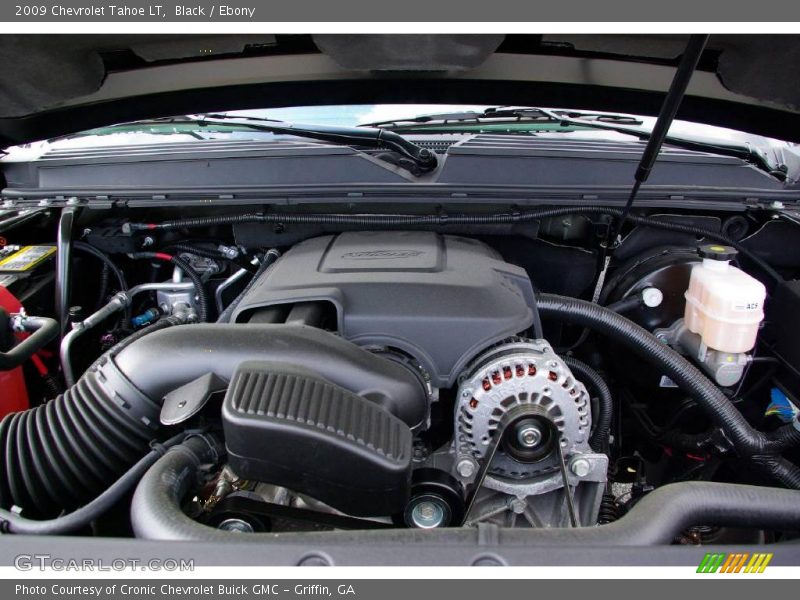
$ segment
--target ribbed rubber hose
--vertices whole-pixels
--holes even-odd
[[[586,383],[596,391],[598,399],[598,413],[595,417],[594,424],[594,429],[590,437],[589,445],[596,452],[607,453],[609,444],[610,432],[613,414],[613,399],[609,388],[605,381],[596,371],[580,360],[567,356],[561,358],[577,378]]]
[[[0,507],[9,508],[14,505],[36,511],[36,516],[53,517],[63,509],[73,509],[99,494],[147,452],[149,441],[154,438],[155,430],[140,419],[134,418],[117,402],[114,387],[105,377],[110,371],[85,373],[75,385],[47,404],[8,416],[0,424],[0,446],[3,450],[4,472],[0,480]],[[149,418],[157,420],[158,408],[155,404]]]
[[[788,530],[800,529],[800,491],[710,482],[683,482],[666,485],[653,491],[636,504],[629,513],[613,523],[596,527],[535,529],[513,528],[500,530],[498,543],[532,546],[636,546],[668,544],[684,529],[698,525],[713,525]],[[447,528],[431,530],[408,529],[404,530],[340,531],[315,533],[247,534],[226,532],[197,523],[181,510],[182,502],[198,484],[198,466],[220,461],[220,446],[213,438],[194,437],[170,450],[151,467],[137,486],[131,506],[131,521],[136,537],[154,540],[306,545],[323,542],[331,546],[378,543],[433,545],[441,546],[458,543],[475,543],[479,534],[474,528]]]
[[[187,434],[183,432],[161,443],[151,443],[151,450],[95,499],[72,512],[48,520],[32,520],[10,511],[0,509],[0,532],[28,535],[56,535],[74,532],[86,527],[109,510],[137,485],[141,478],[154,463],[171,447],[175,446],[186,438]]]
[[[789,487],[800,488],[800,469],[777,458],[777,454],[786,449],[800,444],[800,432],[791,425],[786,425],[777,433],[767,435],[754,429],[718,387],[685,358],[644,329],[626,318],[608,309],[586,301],[550,294],[539,294],[538,299],[539,311],[544,319],[552,318],[588,328],[615,340],[658,368],[702,407],[708,416],[724,433],[740,456],[753,459],[755,464]]]

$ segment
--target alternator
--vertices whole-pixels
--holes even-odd
[[[507,343],[494,348],[477,359],[468,370],[469,375],[461,382],[455,423],[457,456],[469,455],[478,460],[482,458],[504,415],[518,405],[535,405],[540,419],[534,418],[518,426],[518,434],[506,437],[510,441],[500,448],[492,463],[490,474],[512,479],[526,479],[558,468],[557,453],[553,452],[553,443],[560,443],[562,456],[567,459],[575,453],[590,452],[588,441],[591,424],[591,414],[589,396],[584,385],[576,380],[567,366],[544,340]]]
[[[606,455],[593,453],[588,442],[592,422],[590,398],[584,385],[575,379],[570,370],[545,340],[520,340],[501,344],[482,355],[470,366],[461,380],[455,417],[454,472],[466,486],[480,485],[464,523],[493,522],[502,526],[560,527],[595,525],[607,475],[608,459]],[[483,472],[487,460],[491,460],[484,478],[475,482],[476,473]]]

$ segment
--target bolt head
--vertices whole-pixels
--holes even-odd
[[[523,446],[527,448],[534,448],[541,443],[543,436],[541,429],[536,424],[527,424],[517,430],[517,441]]]
[[[447,511],[441,502],[430,499],[418,502],[411,510],[411,521],[414,526],[424,529],[429,529],[441,526],[445,521],[447,517]]]
[[[456,469],[458,474],[463,478],[468,478],[472,477],[475,473],[477,469],[475,462],[469,458],[464,458],[458,461]]]
[[[239,533],[253,533],[254,529],[250,523],[241,519],[234,518],[230,518],[225,520],[218,525],[218,529],[225,531]]]
[[[570,465],[570,469],[573,474],[578,477],[584,477],[588,475],[591,471],[591,465],[590,461],[585,458],[576,458],[571,461]]]

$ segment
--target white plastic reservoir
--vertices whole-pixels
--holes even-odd
[[[685,294],[686,303],[684,319],[689,330],[701,336],[702,341],[708,348],[729,353],[749,352],[755,345],[759,325],[764,317],[763,308],[766,292],[764,285],[753,277],[733,266],[728,262],[737,254],[733,248],[719,245],[707,245],[700,248],[702,263],[695,266],[691,273],[689,287]]]

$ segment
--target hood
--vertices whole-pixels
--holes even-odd
[[[48,138],[104,125],[146,118],[212,111],[324,104],[391,103],[518,105],[538,105],[656,115],[689,36],[679,35],[558,35],[8,35],[0,37],[0,143],[4,146]],[[744,35],[712,35],[677,118],[793,141],[800,141],[800,82],[787,74],[787,65],[800,64],[800,36]]]

